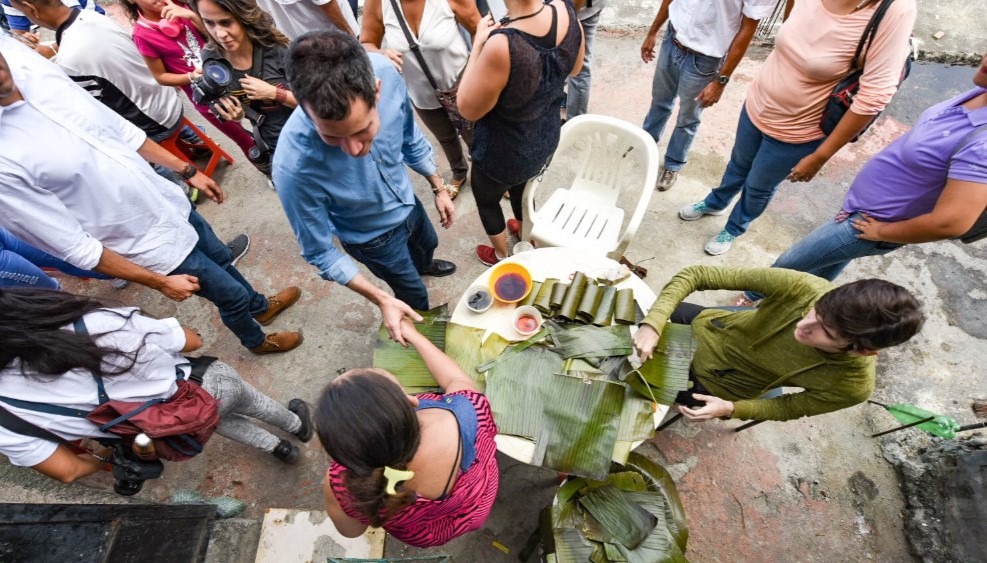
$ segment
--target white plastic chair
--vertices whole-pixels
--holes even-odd
[[[613,259],[619,259],[635,235],[647,209],[656,183],[659,167],[659,152],[653,139],[641,128],[616,118],[601,115],[587,114],[570,119],[562,126],[560,142],[555,155],[572,148],[576,150],[578,171],[570,188],[556,188],[539,210],[535,208],[535,197],[549,171],[555,166],[562,166],[554,159],[545,173],[527,182],[523,197],[524,217],[521,240],[534,240],[537,246],[554,246],[576,248],[590,252],[604,253]],[[644,172],[641,184],[633,186],[641,192],[626,228],[621,231],[626,211],[618,206],[621,189],[621,178],[627,163],[637,159]]]

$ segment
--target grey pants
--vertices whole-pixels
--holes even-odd
[[[256,419],[290,433],[298,431],[302,424],[297,415],[260,392],[248,383],[230,366],[219,361],[214,361],[204,373],[202,388],[220,402],[219,410],[220,420],[217,431],[222,436],[267,452],[272,452],[280,441],[278,437],[259,427],[250,418]]]

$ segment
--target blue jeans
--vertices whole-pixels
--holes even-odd
[[[362,263],[376,276],[388,284],[394,293],[395,297],[417,310],[425,311],[429,309],[429,303],[427,291],[421,277],[421,273],[429,270],[432,266],[434,251],[438,244],[438,238],[421,201],[415,196],[415,206],[403,222],[393,229],[365,243],[357,244],[342,242],[344,249],[356,260]]]
[[[597,27],[602,10],[580,22],[583,30],[585,43],[583,65],[579,73],[567,79],[567,91],[566,114],[567,119],[587,113],[590,92],[591,78],[592,49]]]
[[[853,259],[866,256],[873,256],[886,254],[905,245],[896,243],[864,240],[856,237],[861,232],[852,227],[852,220],[860,216],[859,212],[855,213],[846,220],[839,223],[832,219],[817,228],[782,254],[771,266],[810,273],[828,280],[833,281]],[[764,297],[756,293],[747,291],[745,295],[748,299],[755,301]]]
[[[109,276],[97,272],[80,269],[64,261],[44,252],[17,238],[4,228],[0,227],[0,286],[18,286],[57,290],[61,288],[58,282],[46,274],[41,268],[53,268],[75,277],[88,277],[100,279],[109,279]]]
[[[763,133],[753,124],[744,108],[741,112],[730,161],[719,186],[710,192],[704,201],[709,208],[715,210],[725,209],[739,192],[741,197],[730,213],[725,230],[735,237],[745,233],[751,222],[763,213],[778,187],[800,160],[813,152],[822,143],[823,139],[797,144],[782,142]]]
[[[688,153],[701,120],[702,109],[694,98],[718,75],[722,58],[689,53],[675,46],[673,42],[674,31],[669,23],[663,38],[652,86],[652,99],[651,106],[642,126],[657,142],[663,132],[677,97],[680,101],[676,125],[669,142],[664,161],[664,167],[671,171],[679,171],[687,161]]]
[[[231,263],[233,257],[231,249],[217,238],[211,227],[193,207],[188,219],[200,238],[192,251],[178,267],[169,274],[185,274],[197,277],[200,287],[197,295],[214,303],[219,310],[222,321],[239,339],[242,345],[247,348],[252,348],[262,345],[265,337],[261,326],[252,318],[268,309],[268,301],[264,296],[256,292]]]

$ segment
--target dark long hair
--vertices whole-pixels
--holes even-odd
[[[255,0],[210,0],[225,11],[232,15],[241,25],[252,44],[268,48],[278,46],[288,46],[291,40],[276,28],[273,18],[265,11],[259,8]],[[208,43],[225,56],[229,55],[222,46],[215,41],[211,34],[206,33]],[[187,5],[199,16],[199,4],[201,0],[189,0]]]
[[[20,359],[22,372],[31,371],[44,376],[58,376],[73,369],[81,368],[103,375],[117,375],[130,370],[136,362],[140,348],[130,353],[97,345],[92,336],[61,329],[92,311],[107,308],[107,304],[97,299],[54,290],[16,287],[0,288],[0,368],[8,366],[16,359]],[[117,366],[107,370],[105,364]],[[121,318],[129,319],[129,315],[120,314]]]
[[[405,470],[417,451],[420,441],[420,428],[415,410],[399,385],[374,369],[354,369],[345,373],[327,385],[318,401],[315,416],[317,431],[324,448],[332,458],[346,468],[344,485],[356,501],[355,509],[368,518],[372,526],[380,526],[398,511],[414,502],[415,496],[412,492],[399,490],[397,495],[386,495],[386,480],[383,475],[384,466]]]

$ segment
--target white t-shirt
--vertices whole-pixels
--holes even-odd
[[[0,49],[25,100],[0,109],[0,223],[17,237],[80,268],[92,270],[98,263],[104,246],[136,264],[160,274],[168,274],[179,266],[194,248],[199,238],[187,219],[192,208],[180,187],[157,175],[136,151],[145,142],[146,135],[75,84],[60,68],[12,38],[0,35]]]
[[[347,0],[257,0],[259,7],[270,14],[273,18],[278,29],[292,40],[307,32],[322,29],[338,29],[325,15],[318,7],[335,1],[354,34],[358,37],[360,32],[356,19]]]
[[[176,318],[158,320],[143,316],[134,307],[91,311],[84,318],[88,331],[99,345],[131,353],[137,351],[137,362],[127,373],[103,377],[106,393],[113,400],[140,402],[173,396],[176,390],[176,365],[187,379],[190,370],[188,363],[180,353],[186,342],[184,333]],[[99,405],[96,383],[90,371],[77,369],[58,376],[41,376],[29,371],[22,375],[20,359],[0,370],[0,396],[89,411]],[[99,431],[96,425],[83,418],[56,415],[15,407],[0,400],[0,406],[28,422],[57,434],[69,441],[85,438],[115,437]],[[49,458],[57,447],[56,443],[15,433],[0,427],[0,452],[10,459],[11,464],[19,466],[34,466]],[[130,365],[127,358],[110,360],[124,366]],[[104,363],[105,369],[112,369],[112,364]],[[62,330],[73,331],[72,324]]]
[[[675,30],[677,40],[685,46],[708,56],[719,58],[725,56],[740,26],[743,15],[755,20],[760,20],[770,15],[774,9],[777,0],[676,0],[669,5],[669,18]]]
[[[136,48],[130,34],[108,17],[91,11],[80,12],[75,19],[62,33],[58,54],[51,60],[62,67],[72,79],[106,105],[152,137],[169,131],[182,117],[182,104],[176,88],[163,86],[156,82]]]
[[[461,34],[453,11],[447,0],[426,0],[416,38],[425,61],[440,89],[449,89],[455,84],[469,57],[469,51],[464,38]],[[384,28],[383,46],[403,53],[403,75],[412,101],[416,107],[423,109],[436,109],[440,107],[432,87],[424,73],[416,56],[410,50],[407,38],[389,0],[382,0],[382,17]]]

